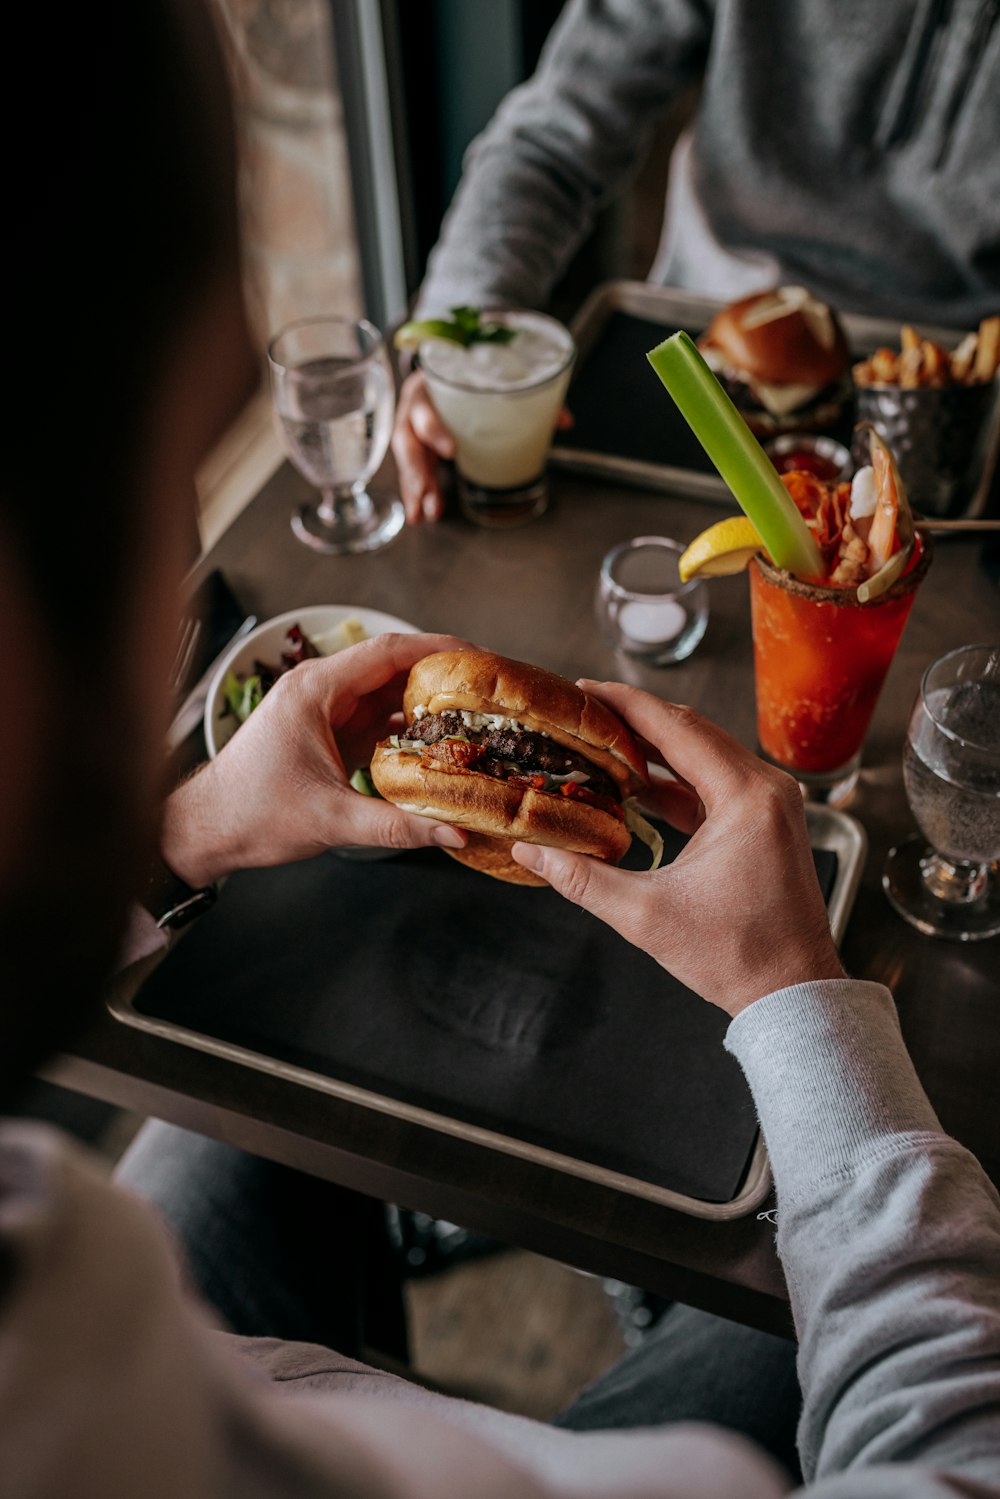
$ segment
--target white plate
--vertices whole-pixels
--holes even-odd
[[[365,629],[369,638],[385,633],[419,633],[419,627],[396,617],[366,608],[348,605],[319,605],[289,611],[265,621],[236,643],[219,664],[208,691],[204,720],[204,734],[209,757],[214,758],[238,727],[236,716],[226,713],[222,685],[230,670],[238,676],[251,673],[255,660],[278,663],[287,630],[296,623],[324,654],[331,654],[344,647],[333,640],[331,650],[324,650],[324,637],[331,636],[349,619],[357,620]]]

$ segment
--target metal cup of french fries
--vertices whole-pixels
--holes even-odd
[[[859,424],[870,424],[892,449],[915,507],[926,516],[954,517],[966,512],[986,457],[986,448],[997,440],[1000,351],[1000,314],[984,320],[949,350],[909,325],[901,327],[899,350],[883,346],[853,367],[856,419]],[[861,430],[855,440],[867,451],[867,435]],[[858,450],[855,460],[866,461]]]

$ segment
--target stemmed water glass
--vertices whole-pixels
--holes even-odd
[[[369,491],[368,483],[386,456],[395,411],[395,390],[392,369],[383,336],[369,321],[330,316],[301,319],[284,327],[269,344],[268,357],[273,408],[285,450],[296,470],[319,490],[319,503],[306,503],[292,516],[292,530],[301,542],[326,554],[359,553],[378,549],[393,539],[402,528],[406,514],[399,496]]]
[[[908,802],[921,831],[890,851],[883,873],[882,885],[893,906],[910,923],[926,934],[966,941],[984,939],[1000,932],[1000,646],[969,644],[941,657],[925,671],[911,712],[903,758],[904,780]]]

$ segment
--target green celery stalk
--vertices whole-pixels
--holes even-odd
[[[774,564],[804,579],[823,575],[824,568],[817,544],[765,453],[687,332],[676,332],[647,354],[648,360],[741,508],[752,522]]]

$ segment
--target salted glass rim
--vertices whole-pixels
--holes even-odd
[[[286,336],[310,327],[328,326],[344,329],[361,330],[372,339],[371,349],[351,358],[349,367],[328,378],[334,379],[345,378],[376,359],[387,350],[385,337],[379,328],[368,319],[334,315],[317,315],[296,319],[282,326],[267,344],[267,357],[270,368],[292,374],[300,367],[288,363],[276,353],[277,347]]]
[[[957,733],[943,722],[933,709],[929,701],[930,681],[933,674],[957,657],[967,656],[977,652],[983,652],[1000,663],[1000,647],[986,642],[973,642],[953,649],[930,663],[922,673],[919,690],[919,701],[922,709],[938,731],[954,744],[965,746],[995,757],[1000,756],[1000,751],[995,744],[984,744],[967,736]],[[957,685],[961,679],[956,677],[951,685]]]
[[[661,536],[643,536],[626,540],[616,545],[607,552],[602,562],[600,573],[602,584],[607,592],[619,600],[633,602],[647,602],[668,597],[682,597],[690,593],[703,584],[703,580],[695,577],[684,582],[678,581],[677,586],[651,592],[627,589],[611,576],[611,569],[616,561],[627,552],[635,551],[642,547],[668,550],[680,556],[685,550],[684,546],[672,538]]]

